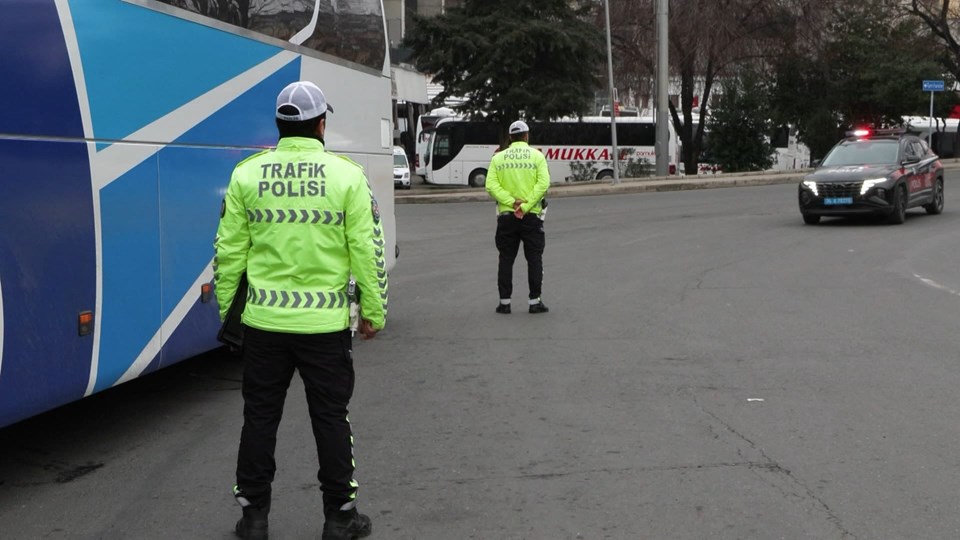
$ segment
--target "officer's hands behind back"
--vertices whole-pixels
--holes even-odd
[[[524,214],[521,209],[521,205],[527,201],[517,198],[514,203],[514,214],[517,219],[522,219]]]
[[[361,336],[361,339],[366,340],[373,339],[377,335],[378,331],[372,325],[368,320],[361,318],[358,326],[358,330]]]

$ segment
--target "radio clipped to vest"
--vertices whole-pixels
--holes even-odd
[[[349,313],[350,321],[349,320],[351,336],[355,336],[359,326],[359,296],[357,291],[357,287],[355,279],[351,278],[348,284]]]

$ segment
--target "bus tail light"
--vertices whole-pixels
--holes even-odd
[[[94,320],[92,311],[83,311],[79,313],[78,322],[78,332],[79,336],[86,336],[93,332]]]
[[[677,171],[677,168],[675,164],[670,164],[668,170],[669,171],[668,174],[671,175],[675,175]]]

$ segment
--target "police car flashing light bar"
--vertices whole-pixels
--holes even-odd
[[[898,136],[904,134],[907,130],[900,128],[882,129],[858,128],[854,130],[846,132],[846,138],[863,139],[868,139],[875,136]]]

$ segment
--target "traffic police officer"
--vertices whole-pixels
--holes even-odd
[[[549,174],[545,158],[540,151],[529,146],[529,127],[524,121],[514,121],[508,129],[511,142],[510,147],[494,155],[489,166],[486,179],[486,189],[498,203],[497,229],[495,239],[499,254],[498,283],[500,301],[496,309],[497,313],[509,314],[511,310],[512,280],[513,267],[521,242],[528,265],[529,313],[545,313],[549,311],[540,298],[543,274],[542,256],[545,245],[545,237],[542,216],[545,205],[543,198],[550,184]]]
[[[354,386],[347,286],[352,273],[359,289],[360,314],[359,331],[365,340],[373,337],[384,327],[387,304],[387,284],[383,237],[378,207],[361,167],[348,159],[326,151],[323,144],[327,112],[333,112],[321,90],[314,83],[300,81],[290,84],[278,94],[276,116],[280,139],[275,150],[261,152],[236,165],[224,199],[216,241],[215,284],[222,319],[226,316],[244,272],[249,285],[244,312],[243,375],[244,420],[239,447],[234,495],[243,508],[243,516],[235,528],[238,536],[249,539],[267,539],[267,519],[275,470],[274,451],[286,393],[295,369],[303,379],[319,460],[318,478],[323,496],[324,540],[361,538],[371,532],[370,518],[357,512],[352,437],[347,408]]]

